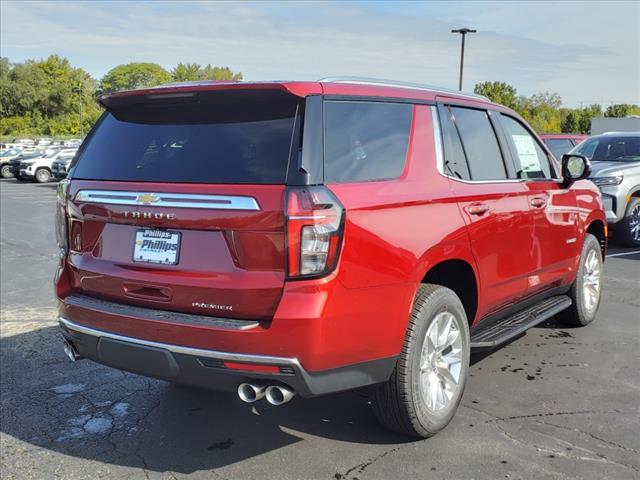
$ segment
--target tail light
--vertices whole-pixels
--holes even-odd
[[[66,255],[69,249],[68,236],[68,228],[66,206],[67,193],[69,181],[67,180],[63,180],[58,184],[57,194],[56,217],[55,222],[56,238],[61,256]]]
[[[344,226],[344,209],[336,197],[325,187],[296,187],[287,190],[287,247],[288,278],[306,278],[323,276],[331,272],[336,266],[342,242]]]

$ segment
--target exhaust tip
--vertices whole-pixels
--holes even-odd
[[[242,401],[248,403],[252,403],[258,400],[263,398],[265,395],[265,386],[261,384],[255,383],[243,383],[238,386],[237,392],[239,397]]]
[[[83,358],[78,352],[74,346],[69,342],[65,340],[63,343],[63,349],[65,353],[70,360],[74,362],[83,359]]]
[[[267,387],[265,395],[268,402],[273,405],[278,406],[288,402],[295,396],[296,392],[288,387],[276,385],[271,386]]]

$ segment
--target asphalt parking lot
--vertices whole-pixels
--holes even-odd
[[[631,479],[640,476],[640,253],[612,247],[605,265],[605,294],[597,321],[584,329],[567,329],[551,320],[505,347],[472,361],[471,376],[459,412],[447,429],[432,439],[419,441],[392,434],[378,426],[368,406],[366,392],[352,392],[309,400],[297,398],[282,407],[241,403],[235,396],[186,388],[122,372],[86,361],[70,363],[63,353],[56,320],[51,279],[57,258],[53,225],[55,184],[20,184],[11,179],[0,181],[1,254],[0,381],[0,477],[10,479],[86,478],[211,479],[433,479]]]

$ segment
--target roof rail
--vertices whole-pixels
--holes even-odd
[[[364,77],[350,76],[336,76],[332,77],[326,77],[318,80],[319,82],[336,83],[342,83],[361,84],[405,88],[449,94],[490,101],[486,96],[481,95],[470,92],[461,91],[425,84],[416,83]]]

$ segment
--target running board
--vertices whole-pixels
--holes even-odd
[[[537,325],[570,306],[572,301],[568,296],[564,295],[553,296],[522,310],[512,315],[486,325],[480,323],[477,328],[472,330],[471,335],[471,349],[483,349],[492,348],[504,343],[522,334],[528,329]]]

